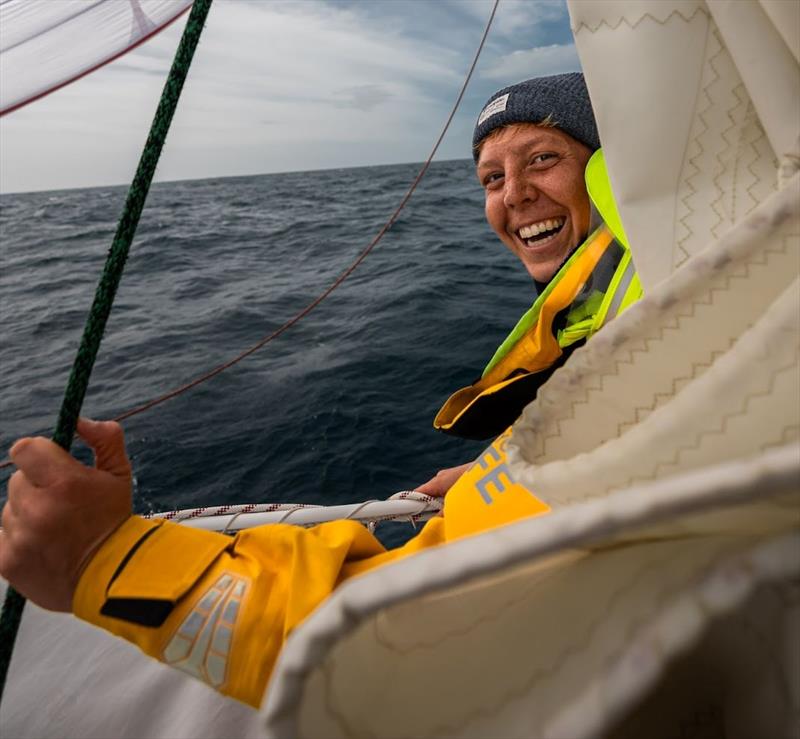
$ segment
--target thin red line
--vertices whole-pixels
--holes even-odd
[[[34,96],[17,103],[11,107],[0,111],[0,117],[5,115],[40,99],[59,89],[74,82],[119,58],[134,49],[165,29],[174,22],[191,8],[192,2],[176,15],[140,39],[134,44],[126,48],[114,55],[100,62],[94,66]]]

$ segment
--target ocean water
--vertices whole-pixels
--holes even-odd
[[[481,192],[469,160],[435,163],[400,217],[375,250],[338,290],[301,322],[243,362],[188,393],[125,422],[126,439],[135,474],[134,507],[139,512],[241,502],[296,502],[336,504],[381,498],[422,483],[441,468],[472,459],[485,444],[452,438],[432,430],[432,417],[450,393],[475,379],[494,349],[532,301],[532,283],[484,222]],[[107,419],[183,383],[225,361],[274,330],[326,288],[359,254],[391,213],[420,166],[411,164],[154,184],[149,195],[84,404],[84,415]],[[0,198],[0,444],[3,459],[12,441],[21,435],[51,433],[94,289],[122,207],[127,188],[117,187],[5,195]],[[378,527],[390,546],[413,534],[408,524]],[[3,500],[9,469],[0,471]]]

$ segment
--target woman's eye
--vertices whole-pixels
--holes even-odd
[[[503,173],[491,173],[486,176],[483,181],[484,187],[489,187],[496,184],[503,179]]]
[[[532,158],[531,163],[535,165],[541,165],[549,163],[556,158],[556,154],[547,152],[545,153],[537,154]]]

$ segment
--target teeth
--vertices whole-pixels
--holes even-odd
[[[519,229],[519,234],[521,238],[526,240],[534,237],[541,233],[561,227],[565,221],[564,217],[559,217],[554,219],[550,219],[532,224]]]

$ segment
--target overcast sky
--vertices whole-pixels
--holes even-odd
[[[215,0],[159,165],[157,181],[418,161],[425,160],[461,85],[491,9],[490,0]],[[131,179],[186,16],[163,33],[92,75],[0,119],[0,193],[128,183]],[[438,155],[438,159],[468,158],[472,125],[483,102],[498,88],[529,77],[580,69],[563,0],[503,0],[468,93]]]

